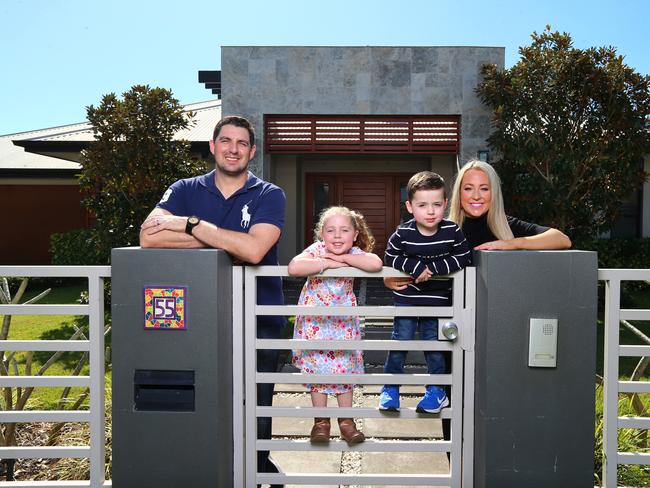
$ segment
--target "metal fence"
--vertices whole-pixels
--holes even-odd
[[[104,279],[110,277],[111,271],[110,266],[0,266],[0,276],[11,277],[80,277],[88,279],[89,304],[44,305],[34,304],[29,305],[7,304],[0,305],[0,315],[64,315],[89,316],[89,339],[69,341],[63,340],[0,340],[0,351],[80,351],[89,353],[90,374],[86,376],[0,376],[0,388],[9,387],[83,387],[91,389],[89,410],[61,411],[28,410],[20,411],[0,411],[0,422],[7,423],[40,422],[88,422],[90,429],[90,444],[85,446],[8,446],[0,447],[0,459],[53,458],[88,458],[90,462],[90,479],[86,481],[8,482],[0,482],[0,486],[23,487],[43,486],[70,487],[88,486],[93,487],[112,486],[111,482],[104,479],[105,465],[105,379],[104,356]]]
[[[605,286],[604,355],[603,436],[603,487],[608,488],[617,487],[618,464],[633,464],[646,465],[650,464],[650,454],[634,452],[618,452],[618,429],[650,429],[650,417],[639,417],[619,416],[618,407],[620,393],[650,393],[650,381],[619,381],[619,361],[621,357],[650,357],[650,345],[620,345],[620,323],[624,320],[637,321],[650,320],[650,310],[634,309],[621,309],[621,285],[623,281],[650,281],[650,270],[622,269],[601,269],[598,273],[598,281],[603,281]]]
[[[261,382],[302,384],[305,378],[295,373],[257,373],[253,362],[244,360],[243,355],[235,354],[234,403],[241,408],[244,397],[249,398],[244,410],[235,408],[235,487],[267,482],[314,483],[330,483],[434,484],[442,486],[470,486],[473,473],[471,463],[473,420],[474,333],[472,311],[475,291],[473,270],[469,267],[465,272],[454,275],[454,307],[434,307],[424,312],[415,308],[399,308],[399,315],[448,317],[458,323],[461,330],[457,344],[439,342],[434,349],[429,341],[343,341],[324,344],[310,341],[309,346],[334,347],[341,349],[380,350],[435,350],[453,351],[452,375],[403,375],[399,378],[381,374],[351,375],[344,380],[351,384],[380,385],[388,381],[421,385],[429,383],[452,385],[452,407],[444,410],[438,417],[452,419],[452,440],[419,443],[367,441],[352,448],[337,441],[316,449],[368,451],[450,452],[452,469],[448,474],[415,476],[305,474],[279,475],[256,473],[255,463],[246,463],[245,459],[254,459],[257,450],[279,450],[303,451],[315,449],[306,441],[256,439],[256,417],[294,417],[341,416],[375,418],[386,415],[373,408],[333,409],[257,406],[255,384]],[[41,458],[89,458],[91,479],[84,481],[0,482],[1,487],[112,487],[111,481],[104,479],[105,464],[104,371],[104,279],[110,277],[111,271],[109,266],[0,266],[0,277],[83,277],[88,279],[89,301],[88,305],[0,305],[0,315],[84,315],[89,317],[89,340],[62,341],[56,340],[0,341],[0,351],[80,351],[89,353],[90,371],[88,376],[16,376],[0,375],[0,387],[90,387],[89,410],[63,411],[28,410],[22,411],[0,411],[0,423],[54,422],[87,422],[90,427],[90,444],[85,446],[40,446],[0,447],[0,459]],[[597,278],[605,283],[604,416],[604,451],[603,478],[605,487],[611,488],[617,485],[618,464],[650,464],[650,454],[618,451],[617,436],[619,428],[650,429],[650,418],[618,416],[618,395],[628,393],[650,393],[650,382],[619,380],[619,357],[650,357],[650,346],[621,345],[619,337],[620,320],[650,320],[650,310],[620,309],[622,281],[650,281],[650,270],[601,269]],[[255,339],[255,328],[242,325],[254,323],[256,315],[333,314],[393,317],[396,312],[394,307],[361,307],[341,309],[336,307],[264,306],[255,304],[255,281],[257,276],[286,276],[286,267],[246,267],[245,297],[236,291],[233,296],[235,326],[234,346],[254,358],[255,349],[305,347],[304,341]],[[386,269],[380,274],[368,274],[355,269],[326,271],[325,276],[397,276],[398,272]],[[244,290],[244,267],[234,267],[233,290]],[[342,381],[341,375],[312,377],[314,381]],[[403,408],[398,418],[416,418],[419,414]],[[464,376],[464,389],[457,387]]]

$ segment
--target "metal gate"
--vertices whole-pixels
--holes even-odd
[[[354,307],[266,306],[256,304],[256,278],[264,276],[287,276],[287,266],[261,266],[257,267],[234,268],[233,280],[234,308],[233,315],[234,339],[234,486],[254,487],[260,483],[337,485],[341,484],[422,485],[448,486],[458,488],[472,486],[474,374],[474,335],[475,269],[468,268],[453,275],[453,307],[425,307],[362,306]],[[256,371],[256,349],[311,349],[323,347],[329,349],[375,351],[401,350],[412,351],[449,351],[451,355],[451,373],[438,375],[420,374],[383,374],[309,375],[309,382],[366,385],[398,384],[403,385],[449,384],[451,405],[439,414],[419,414],[412,408],[403,408],[398,412],[384,412],[368,407],[334,408],[257,406],[256,383],[302,384],[306,382],[305,374],[297,373],[263,373]],[[397,311],[399,316],[435,316],[443,323],[449,321],[457,324],[459,333],[457,341],[396,341],[390,340],[322,341],[283,339],[256,339],[256,316],[261,315],[347,315],[381,317],[394,317]],[[373,439],[351,446],[343,441],[333,439],[326,445],[313,446],[308,440],[282,439],[257,439],[257,417],[287,418],[352,417],[368,419],[391,418],[396,421],[404,419],[449,419],[451,424],[451,440],[385,441]],[[418,474],[390,469],[385,472],[363,472],[355,474],[312,472],[258,473],[256,458],[259,450],[296,452],[296,456],[312,451],[353,451],[365,453],[448,452],[451,467],[447,473]],[[367,273],[353,267],[325,271],[324,277],[378,278],[404,276],[397,271],[387,268],[378,273]]]

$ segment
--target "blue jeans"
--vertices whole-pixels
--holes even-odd
[[[396,340],[414,340],[416,332],[419,328],[420,340],[438,340],[438,319],[433,317],[396,317],[394,318],[393,329],[391,339]],[[390,351],[387,356],[384,368],[384,373],[399,374],[403,374],[404,365],[408,351]],[[424,351],[424,354],[429,374],[444,374],[446,371],[446,363],[444,354],[439,351]],[[396,303],[395,306],[407,306]]]

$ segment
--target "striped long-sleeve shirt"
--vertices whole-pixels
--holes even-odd
[[[384,260],[386,265],[407,273],[416,279],[426,267],[435,275],[445,276],[459,270],[470,264],[471,260],[471,250],[461,230],[454,222],[443,219],[438,226],[438,230],[433,236],[425,236],[418,231],[414,218],[398,227],[389,240],[386,248]],[[393,291],[395,302],[413,305],[425,305],[442,306],[451,304],[451,280],[430,280],[418,284],[412,283],[405,290]]]

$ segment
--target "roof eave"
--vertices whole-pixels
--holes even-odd
[[[57,158],[79,163],[81,158],[81,151],[89,147],[90,141],[64,141],[42,140],[13,140],[13,144],[24,148],[26,152]],[[210,153],[208,141],[191,141],[190,148],[192,154],[200,154],[203,159],[209,158]]]
[[[77,178],[81,170],[79,169],[70,169],[54,168],[50,169],[46,168],[0,168],[0,178],[32,178],[36,177],[40,179],[46,179],[50,178],[57,179],[64,179]]]
[[[13,140],[13,144],[17,146],[23,147],[26,152],[57,158],[79,163],[82,150],[88,147],[88,141],[54,141],[32,140]]]

